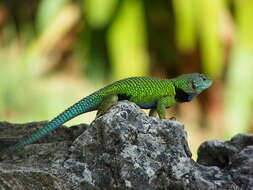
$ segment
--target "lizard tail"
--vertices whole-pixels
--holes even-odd
[[[30,144],[47,134],[51,131],[57,128],[66,122],[75,117],[83,113],[85,113],[91,111],[96,110],[100,103],[101,103],[103,96],[98,93],[94,93],[84,98],[61,113],[53,119],[45,126],[34,133],[29,137],[23,140],[11,147],[4,151],[0,153],[0,158],[16,150],[17,149],[21,148],[28,144]]]

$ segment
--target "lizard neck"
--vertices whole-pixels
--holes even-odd
[[[184,102],[188,102],[192,100],[196,95],[197,97],[197,94],[195,93],[188,93],[184,91],[181,87],[181,85],[180,81],[172,79],[173,80],[170,80],[174,87],[175,92],[175,96],[174,96],[176,101],[181,103]]]

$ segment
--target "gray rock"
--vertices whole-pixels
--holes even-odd
[[[229,141],[224,142],[222,141],[208,141],[202,144],[199,148],[198,153],[198,157],[197,162],[200,164],[211,167],[212,166],[218,166],[223,173],[227,173],[235,184],[242,189],[253,189],[253,134],[239,134],[235,136]]]
[[[89,190],[116,189],[151,190],[155,189],[180,190],[186,189],[204,190],[248,190],[253,189],[252,177],[253,171],[253,135],[237,135],[230,142],[214,141],[209,141],[202,144],[198,152],[199,156],[197,163],[191,159],[191,153],[188,146],[186,133],[182,124],[176,121],[165,120],[149,117],[134,104],[126,101],[122,101],[115,105],[104,115],[92,122],[90,126],[77,126],[69,128],[60,128],[34,144],[29,145],[0,162],[0,189],[72,189],[76,190],[83,189]],[[0,123],[0,150],[18,141],[26,135],[30,135],[34,130],[44,126],[44,122],[19,125],[4,123]]]

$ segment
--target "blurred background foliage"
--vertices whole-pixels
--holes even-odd
[[[168,110],[168,116],[174,116],[180,121],[186,124],[190,143],[194,153],[199,143],[210,138],[227,139],[237,133],[252,132],[252,116],[253,92],[252,88],[253,74],[253,0],[238,1],[226,0],[159,0],[155,1],[147,0],[143,1],[135,0],[0,0],[0,117],[1,121],[19,122],[17,123],[50,119],[81,98],[112,81],[131,76],[151,76],[163,78],[170,78],[183,73],[200,72],[207,74],[215,81],[212,87],[191,103],[183,104]],[[89,113],[71,121],[71,124],[82,122],[92,122],[95,113]]]

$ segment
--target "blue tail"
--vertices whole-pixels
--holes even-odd
[[[28,144],[30,144],[47,134],[51,131],[57,128],[66,122],[75,117],[83,113],[89,112],[97,109],[101,102],[103,97],[97,93],[94,93],[84,98],[75,104],[70,107],[50,121],[46,126],[41,129],[37,131],[29,137],[9,148],[5,151],[0,153],[0,157],[7,153],[8,154],[13,151],[17,149],[21,148]]]

